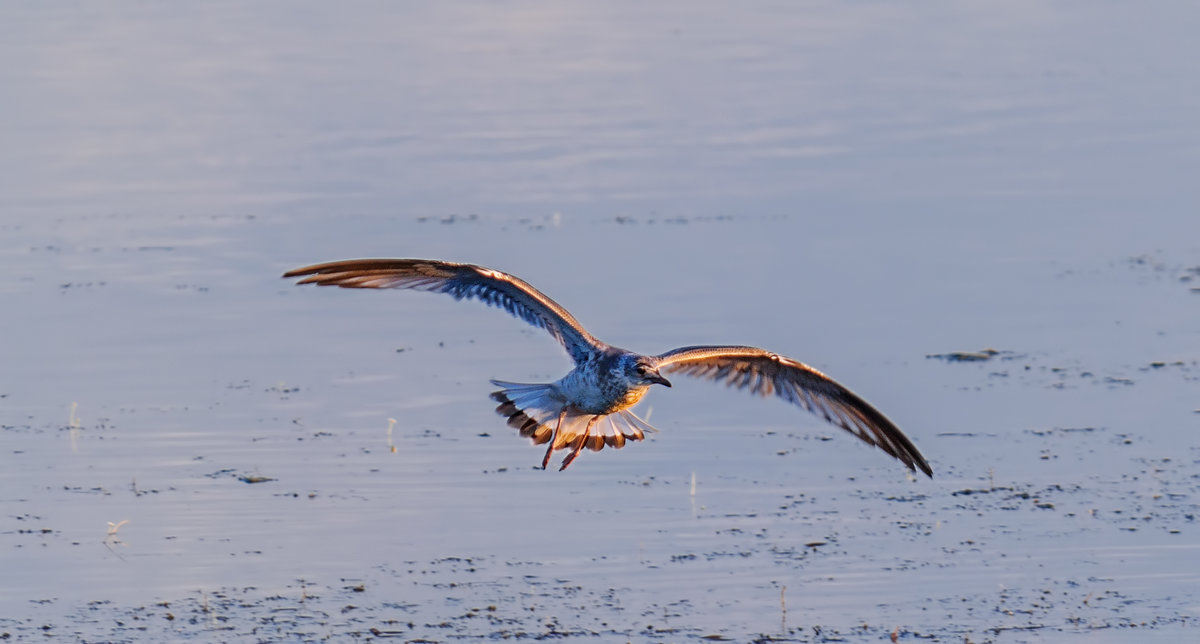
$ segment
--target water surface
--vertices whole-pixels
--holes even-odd
[[[716,6],[481,4],[313,6],[214,3],[202,7],[0,8],[5,150],[0,155],[0,293],[5,299],[0,382],[0,634],[104,640],[427,638],[859,640],[1165,642],[1186,639],[1200,610],[1196,495],[1199,246],[1194,9],[1018,4],[905,8],[878,3],[784,5],[743,13]],[[584,455],[565,473],[535,469],[541,457],[493,414],[488,379],[555,380],[570,364],[550,338],[495,310],[434,295],[297,288],[277,276],[304,263],[359,256],[435,257],[481,263],[518,274],[561,302],[605,341],[646,352],[715,341],[759,345],[803,360],[845,382],[898,422],[928,457],[937,475],[929,481],[804,412],[693,381],[653,393],[640,408],[662,432],[640,444]],[[948,361],[928,355],[990,348],[1001,352],[981,363]]]

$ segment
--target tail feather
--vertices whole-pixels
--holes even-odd
[[[595,452],[605,447],[620,448],[628,441],[644,440],[645,433],[658,431],[627,409],[603,416],[592,422],[596,415],[577,411],[568,407],[567,402],[555,385],[515,383],[492,380],[493,384],[505,388],[491,394],[491,398],[500,403],[496,411],[507,418],[507,424],[516,429],[535,444],[546,444],[554,437],[553,451],[573,447],[582,433],[587,432],[583,445]],[[555,437],[555,429],[564,406],[568,409]]]

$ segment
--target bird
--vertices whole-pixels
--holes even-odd
[[[818,415],[902,462],[912,472],[919,470],[932,478],[932,468],[913,443],[892,421],[858,395],[811,366],[782,355],[751,346],[723,345],[684,346],[656,355],[645,355],[610,345],[594,337],[565,308],[522,279],[500,271],[473,264],[425,259],[367,258],[320,263],[287,271],[283,278],[301,278],[297,283],[360,289],[406,289],[448,294],[458,300],[476,300],[503,310],[548,333],[564,348],[576,366],[558,381],[547,383],[525,383],[491,380],[500,389],[491,394],[499,414],[507,418],[507,424],[536,445],[547,444],[541,467],[546,469],[554,451],[567,451],[559,470],[569,467],[585,447],[596,452],[607,446],[616,449],[657,430],[631,411],[653,385],[673,387],[666,375],[683,375],[719,382],[763,396],[775,396]]]

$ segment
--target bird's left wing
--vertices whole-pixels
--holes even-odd
[[[863,399],[821,372],[798,361],[753,347],[735,346],[692,346],[675,349],[659,356],[659,370],[724,382],[728,385],[764,396],[772,394],[812,411],[898,459],[914,471],[918,468],[931,477],[933,471],[918,450],[894,423]]]
[[[475,265],[423,259],[353,259],[313,265],[288,271],[283,277],[305,277],[297,283],[339,286],[344,288],[409,289],[446,293],[458,299],[478,299],[489,305],[501,308],[536,327],[543,328],[559,341],[577,363],[606,345],[590,335],[566,309],[524,281],[509,274]]]

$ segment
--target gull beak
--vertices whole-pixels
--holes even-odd
[[[651,383],[659,384],[663,385],[667,387],[672,387],[672,386],[669,380],[662,376],[656,371],[647,374],[646,377]]]

